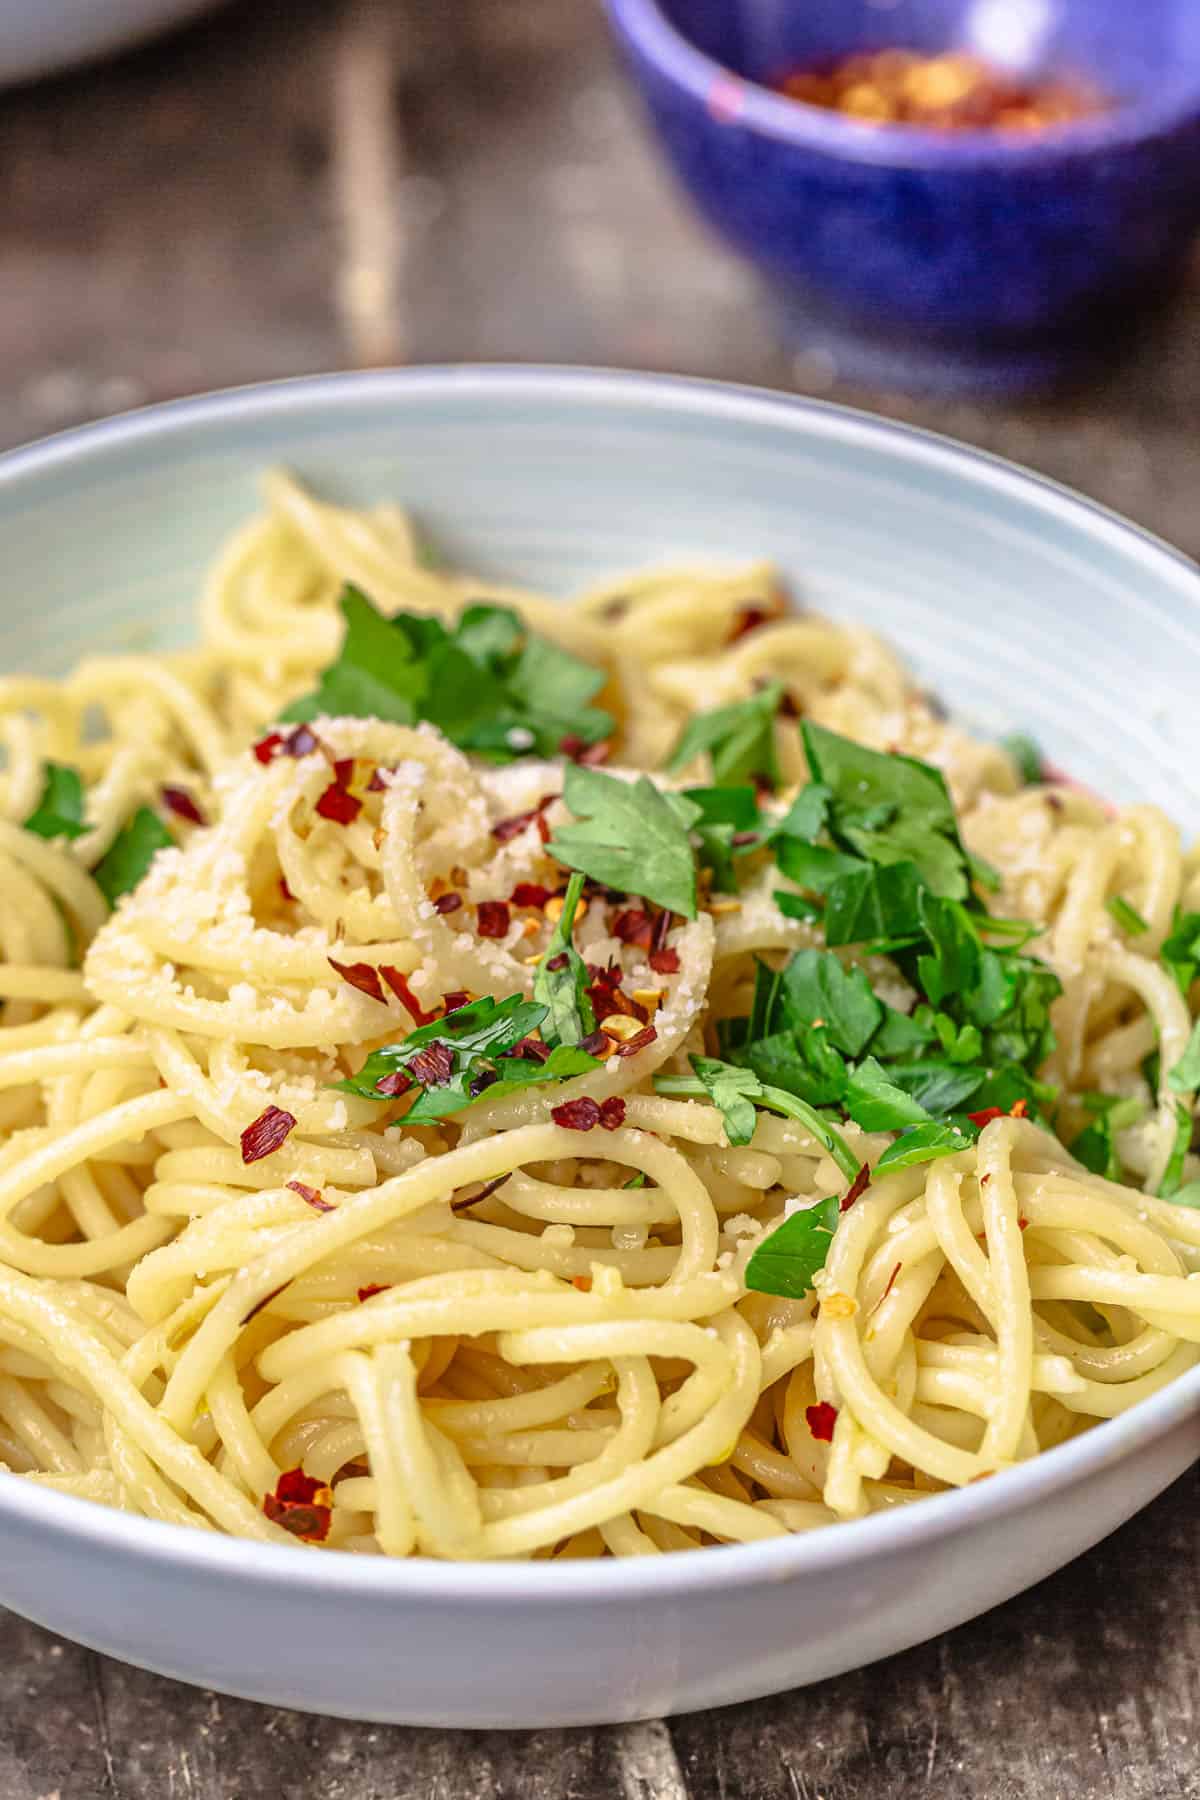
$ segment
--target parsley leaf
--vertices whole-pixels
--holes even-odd
[[[1180,1093],[1194,1092],[1200,1085],[1200,1019],[1193,1026],[1188,1042],[1181,1057],[1167,1073],[1167,1085],[1174,1091]]]
[[[577,1044],[595,1028],[594,1012],[587,992],[590,979],[586,964],[572,943],[573,924],[585,881],[581,873],[571,875],[558,922],[534,977],[533,998],[547,1009],[542,1026],[543,1038],[550,1044]]]
[[[699,1056],[691,1056],[691,1064],[714,1104],[722,1114],[727,1138],[732,1146],[749,1145],[755,1132],[756,1116],[753,1100],[762,1098],[762,1084],[757,1075],[748,1069],[737,1068],[725,1062]]]
[[[695,715],[686,725],[664,765],[669,773],[676,773],[707,751],[716,783],[735,783],[759,775],[774,786],[780,780],[774,740],[774,720],[784,693],[783,684],[773,682],[745,700]]]
[[[698,808],[678,794],[665,795],[643,774],[633,784],[576,763],[566,769],[563,798],[577,821],[557,828],[546,849],[560,862],[609,887],[650,900],[689,919],[697,917],[696,862],[688,832],[698,816]]]
[[[417,1096],[405,1115],[404,1124],[428,1123],[453,1115],[482,1098],[497,1099],[529,1086],[559,1081],[602,1067],[599,1061],[575,1045],[558,1044],[544,1062],[510,1053],[547,1018],[547,1007],[515,995],[499,1002],[487,995],[411,1033],[401,1042],[382,1046],[371,1053],[357,1075],[336,1084],[341,1090],[379,1101],[397,1097],[378,1085],[399,1072],[418,1088]]]
[[[1173,975],[1182,993],[1186,997],[1200,965],[1200,913],[1181,913],[1177,910],[1170,934],[1163,943],[1161,957]]]
[[[406,725],[428,719],[459,747],[502,763],[522,754],[553,755],[568,733],[595,743],[615,729],[611,715],[587,704],[605,683],[604,673],[528,630],[512,609],[482,603],[466,608],[453,630],[437,619],[402,613],[387,619],[357,587],[347,584],[339,600],[346,628],[337,660],[323,671],[316,691],[292,703],[281,716],[287,720],[309,720],[321,714],[375,717]]]
[[[1200,1180],[1193,1180],[1180,1187],[1169,1197],[1172,1204],[1200,1210]]]
[[[872,751],[807,720],[802,723],[805,752],[814,779],[831,790],[827,825],[835,842],[880,865],[913,862],[926,885],[936,894],[955,899],[965,898],[968,892],[966,855],[960,839],[952,801],[941,772],[909,756]]]
[[[845,967],[832,952],[805,949],[794,952],[784,969],[780,991],[781,1001],[795,1016],[825,1029],[829,1043],[849,1056],[858,1056],[882,1021],[883,1009],[862,969]]]
[[[965,1118],[961,1121],[944,1123],[932,1122],[908,1127],[886,1148],[876,1164],[876,1174],[932,1161],[967,1148],[979,1136],[978,1127]]]
[[[146,874],[157,852],[174,844],[173,838],[158,816],[150,809],[144,806],[139,808],[117,835],[109,849],[92,871],[93,878],[112,907],[120,897],[136,888]]]
[[[762,822],[755,789],[747,784],[685,789],[683,797],[701,810],[692,831],[696,840],[699,866],[712,872],[714,891],[735,894],[739,886],[736,869],[736,859],[763,847]],[[734,841],[747,838],[748,834],[755,834],[749,842]]]
[[[1036,742],[1026,734],[1018,733],[1002,738],[1000,746],[1012,760],[1022,781],[1026,786],[1039,784],[1044,780],[1042,755]]]
[[[854,1072],[848,1085],[844,1104],[850,1117],[866,1131],[900,1130],[907,1125],[930,1122],[930,1115],[924,1106],[889,1078],[875,1058],[867,1057]]]
[[[1178,1101],[1175,1108],[1176,1130],[1171,1152],[1157,1190],[1159,1197],[1170,1198],[1181,1188],[1184,1161],[1190,1145],[1193,1121],[1190,1108]]]
[[[811,1106],[794,1095],[770,1085],[762,1084],[760,1092],[755,1094],[748,1081],[739,1083],[735,1094],[732,1081],[723,1092],[735,1099],[753,1097],[758,1105],[801,1122],[825,1149],[848,1180],[853,1181],[860,1169],[860,1161],[838,1131]],[[662,1075],[654,1076],[654,1091],[665,1096],[712,1098],[716,1082],[724,1077],[727,1068],[730,1075],[746,1073],[710,1059],[700,1059],[709,1065],[704,1078],[697,1073],[694,1077]],[[745,1122],[739,1113],[735,1120],[735,1129]]]
[[[47,839],[59,837],[74,839],[84,834],[89,829],[84,820],[84,790],[81,778],[76,769],[49,761],[46,765],[42,791],[37,807],[24,822],[25,829]]]
[[[1105,901],[1106,909],[1124,932],[1132,936],[1141,935],[1149,929],[1148,923],[1136,909],[1120,895],[1111,895]]]
[[[812,1290],[816,1274],[824,1267],[839,1219],[839,1201],[829,1197],[815,1205],[793,1213],[760,1242],[749,1259],[744,1274],[745,1285],[753,1290],[802,1300]]]

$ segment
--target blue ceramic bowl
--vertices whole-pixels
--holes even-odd
[[[1035,384],[1111,347],[1135,303],[1161,294],[1184,258],[1200,218],[1200,2],[1193,0],[804,0],[606,0],[614,26],[674,169],[707,221],[760,268],[805,338],[829,343],[844,373],[911,383],[1008,387]],[[846,54],[900,45],[930,51],[963,46],[1020,75],[1046,70],[1083,77],[1116,102],[1111,112],[1027,137],[983,131],[941,134],[907,126],[873,127],[776,95],[765,84],[794,67],[829,65]]]

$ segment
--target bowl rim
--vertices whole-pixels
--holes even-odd
[[[1085,159],[1103,150],[1129,146],[1165,134],[1200,111],[1200,82],[1167,87],[1161,96],[1115,105],[1112,110],[1026,135],[978,128],[940,135],[914,125],[880,124],[867,127],[837,112],[783,96],[702,52],[669,18],[657,0],[604,0],[613,27],[633,50],[691,96],[719,124],[749,129],[768,137],[864,164],[948,168],[1014,165],[1027,171],[1031,165]]]
[[[983,1482],[851,1522],[853,1529],[831,1529],[682,1555],[587,1562],[446,1562],[420,1557],[392,1560],[259,1542],[140,1517],[5,1474],[0,1475],[0,1526],[18,1520],[30,1531],[155,1565],[265,1587],[301,1582],[311,1595],[383,1604],[438,1599],[463,1603],[598,1604],[774,1583],[879,1560],[1034,1505],[1135,1454],[1200,1412],[1200,1363],[1128,1411]],[[963,472],[1044,512],[1057,513],[1091,536],[1116,541],[1200,598],[1200,568],[1179,550],[1108,508],[1047,477],[938,433],[828,401],[696,378],[555,365],[433,365],[299,377],[246,385],[153,405],[60,432],[0,454],[0,495],[8,496],[28,479],[77,463],[87,479],[116,450],[136,449],[176,435],[195,449],[197,432],[312,410],[335,414],[363,399],[381,405],[486,395],[491,406],[507,397],[559,406],[690,412],[714,424],[737,419],[846,442],[890,440],[899,455]]]

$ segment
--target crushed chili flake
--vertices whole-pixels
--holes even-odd
[[[653,940],[654,925],[649,915],[641,908],[629,908],[618,913],[610,925],[611,934],[623,943],[648,950]]]
[[[316,812],[325,819],[344,826],[354,822],[362,808],[362,800],[350,793],[342,781],[336,778],[324,791],[316,803]]]
[[[578,1290],[585,1293],[591,1291],[593,1283],[591,1276],[577,1275],[571,1278],[571,1285]]]
[[[459,910],[463,904],[462,896],[457,891],[451,891],[440,896],[434,903],[437,913],[444,916]]]
[[[254,744],[253,753],[260,764],[266,765],[274,758],[283,740],[282,734],[274,731]]]
[[[623,1097],[613,1095],[606,1098],[600,1105],[600,1126],[609,1131],[615,1131],[624,1124],[626,1107]]]
[[[379,971],[380,975],[410,1014],[418,1027],[431,1023],[436,1016],[436,1011],[429,1011],[423,1008],[413,993],[404,975],[392,965],[381,965]]]
[[[398,1097],[406,1093],[413,1084],[411,1077],[404,1069],[397,1069],[377,1080],[375,1084],[375,1092],[384,1097],[391,1098]]]
[[[671,974],[678,973],[680,968],[680,960],[678,952],[673,947],[650,951],[649,958],[649,965],[654,972],[660,974]]]
[[[444,1085],[450,1081],[453,1073],[453,1056],[450,1047],[443,1042],[436,1041],[412,1056],[409,1066],[412,1075],[425,1087]]]
[[[467,991],[457,990],[443,995],[442,1001],[444,1013],[448,1015],[460,1009],[470,1001]]]
[[[971,1122],[981,1129],[994,1120],[1004,1116],[1003,1109],[993,1106],[967,1115]]]
[[[882,1305],[890,1293],[903,1267],[902,1262],[898,1262],[894,1267],[877,1305]]]
[[[1027,1229],[1029,1223],[1028,1219],[1019,1216],[1017,1222],[1019,1230],[1023,1231]]]
[[[241,1134],[241,1155],[244,1163],[249,1164],[270,1155],[280,1147],[296,1125],[296,1118],[285,1110],[270,1104]]]
[[[351,964],[342,964],[331,957],[327,957],[330,967],[350,985],[374,1000],[386,1004],[386,998],[377,968],[365,962],[358,962]]]
[[[519,1041],[508,1054],[541,1063],[547,1062],[551,1054],[551,1046],[541,1040],[527,1036]]]
[[[542,797],[537,805],[522,812],[497,821],[491,828],[491,835],[500,843],[505,843],[517,836],[535,821],[540,821],[543,811],[558,798],[558,794],[550,794]]]
[[[658,915],[655,921],[650,947],[652,952],[660,952],[665,948],[667,937],[674,921],[674,914],[668,909],[663,909]]]
[[[793,696],[786,691],[781,698],[777,709],[779,718],[796,719],[800,717],[800,708]]]
[[[204,826],[208,822],[193,798],[185,789],[173,786],[165,785],[161,791],[163,802],[170,811],[177,816],[199,826]]]
[[[759,840],[760,834],[755,830],[738,831],[732,835],[730,841],[732,847],[742,848],[755,843]]]
[[[285,877],[281,875],[278,882],[279,890],[283,899],[289,902],[293,902],[296,897],[291,890]]]
[[[840,1202],[840,1211],[845,1212],[853,1205],[866,1189],[870,1182],[872,1172],[870,1166],[865,1160],[860,1166],[850,1187]]]
[[[510,918],[508,904],[502,901],[481,901],[477,907],[477,929],[480,936],[491,938],[500,938],[505,936],[509,928]]]
[[[594,1099],[585,1096],[559,1105],[551,1110],[551,1118],[555,1124],[570,1130],[589,1131],[601,1122],[601,1107]]]
[[[389,769],[385,770],[377,765],[373,770],[366,788],[367,792],[380,792],[386,790],[388,783],[384,778],[385,774],[394,772]]]
[[[348,787],[353,779],[355,768],[355,758],[340,758],[333,762],[332,767],[335,780],[341,786]]]
[[[579,1041],[578,1048],[590,1055],[597,1057],[610,1055],[612,1048],[612,1039],[601,1030],[595,1030]]]
[[[1023,1097],[1015,1101],[1013,1105],[1010,1109],[1010,1116],[1017,1118],[1023,1118],[1027,1116],[1028,1108],[1028,1101]]]
[[[606,739],[588,746],[574,759],[583,766],[599,766],[607,761],[611,752],[611,741]]]
[[[284,1291],[289,1284],[285,1281],[255,1302],[239,1322],[240,1326],[245,1326],[275,1298]]]
[[[378,1294],[389,1290],[392,1284],[371,1283],[358,1287],[357,1292],[357,1298],[360,1303],[365,1301]]]
[[[283,740],[282,753],[293,758],[300,758],[320,749],[320,741],[307,724],[301,723]]]
[[[286,1183],[286,1187],[298,1194],[306,1203],[319,1212],[327,1213],[337,1210],[324,1199],[321,1191],[301,1182],[293,1180]]]
[[[741,607],[735,619],[727,643],[734,643],[774,618],[775,614],[763,606],[753,603]]]
[[[566,734],[559,742],[558,749],[561,754],[570,759],[578,758],[587,746],[585,740],[576,734]]]
[[[500,1079],[497,1071],[484,1069],[471,1080],[468,1090],[471,1098],[476,1098]]]
[[[839,1410],[828,1402],[822,1401],[806,1408],[805,1416],[810,1432],[815,1440],[831,1443]]]
[[[538,835],[540,840],[543,845],[547,844],[550,840],[552,834],[550,825],[543,815],[539,814],[536,822]]]
[[[323,1542],[328,1536],[331,1524],[333,1496],[329,1488],[297,1467],[281,1474],[272,1493],[264,1494],[263,1511],[267,1518],[295,1536],[309,1542]]]
[[[541,884],[520,881],[514,888],[510,897],[510,903],[519,908],[542,908],[551,896],[551,889]]]
[[[457,1212],[473,1206],[491,1196],[511,1178],[507,1173],[499,1176],[486,1183],[474,1194],[450,1202],[452,1212]]]
[[[657,1037],[657,1032],[655,1026],[647,1024],[631,1038],[617,1043],[615,1052],[618,1057],[624,1058],[634,1055],[654,1041]]]

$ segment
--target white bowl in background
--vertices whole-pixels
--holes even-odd
[[[130,47],[211,9],[219,0],[8,0],[0,6],[0,85],[5,86],[37,79]]]
[[[1113,798],[1156,800],[1194,831],[1200,821],[1200,573],[1181,556],[1102,509],[1005,463],[918,431],[822,404],[690,381],[556,370],[454,368],[363,374],[276,384],[176,403],[85,428],[0,458],[0,531],[7,578],[0,613],[0,669],[58,670],[79,653],[150,631],[160,643],[187,640],[201,574],[224,536],[254,508],[257,471],[284,462],[329,498],[403,501],[464,566],[558,591],[658,557],[774,558],[800,600],[880,629],[977,728],[1027,728],[1058,764]],[[1200,1368],[1114,1421],[982,1484],[863,1521],[781,1541],[624,1562],[465,1564],[385,1560],[254,1543],[138,1519],[0,1475],[0,1603],[78,1641],[158,1672],[242,1696],[361,1719],[450,1726],[525,1727],[618,1721],[732,1702],[828,1676],[922,1641],[1014,1595],[1092,1545],[1155,1496],[1200,1453]]]

